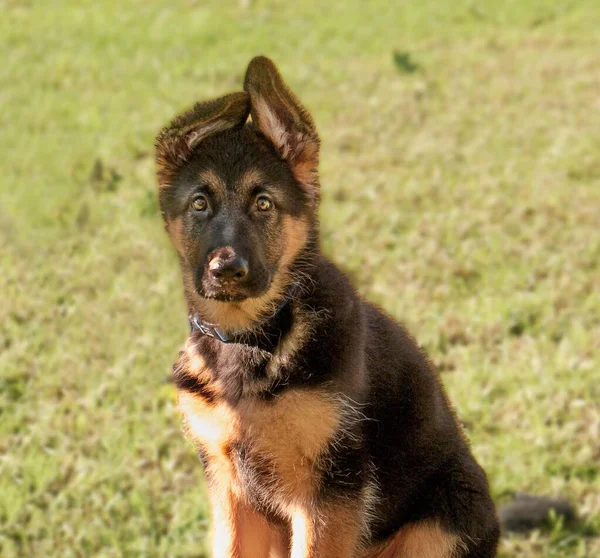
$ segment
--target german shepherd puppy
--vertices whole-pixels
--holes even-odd
[[[242,91],[194,106],[161,131],[156,141],[160,205],[167,230],[179,256],[192,331],[173,372],[186,434],[198,449],[209,487],[213,526],[213,556],[221,558],[415,558],[494,557],[500,532],[485,473],[472,455],[432,365],[405,329],[380,309],[361,298],[345,275],[320,252],[318,223],[319,191],[318,171],[319,139],[312,119],[267,57],[256,57],[249,63]]]

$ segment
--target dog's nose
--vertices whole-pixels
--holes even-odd
[[[218,256],[211,259],[209,263],[209,271],[214,280],[221,281],[241,281],[248,273],[248,263],[246,259],[238,255],[235,255],[231,257],[225,258]]]

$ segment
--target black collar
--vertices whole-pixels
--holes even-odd
[[[219,330],[217,326],[201,319],[198,313],[194,313],[188,317],[190,325],[190,333],[193,333],[198,330],[203,335],[215,338],[224,343],[230,343],[232,338]]]
[[[210,337],[226,344],[235,343],[259,347],[264,350],[272,351],[277,345],[282,336],[288,331],[291,326],[292,315],[291,310],[291,302],[299,287],[294,284],[290,288],[272,314],[253,330],[242,330],[229,333],[225,333],[218,325],[202,319],[198,313],[188,315],[190,326],[190,335],[198,332],[203,336]]]

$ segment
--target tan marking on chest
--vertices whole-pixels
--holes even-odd
[[[198,351],[195,343],[188,339],[185,346],[185,365],[188,372],[200,379],[207,381],[211,378],[211,372],[204,358]]]
[[[263,455],[271,462],[278,479],[278,485],[282,496],[294,502],[303,502],[310,497],[318,480],[315,476],[315,463],[319,457],[327,448],[339,427],[340,421],[340,413],[336,403],[324,394],[310,390],[289,390],[273,403],[250,404],[242,412],[242,421],[244,432],[252,447],[258,454]]]
[[[200,397],[181,389],[178,394],[178,407],[185,421],[186,432],[193,440],[201,446],[202,450],[210,456],[217,456],[223,453],[225,447],[237,438],[240,430],[239,418],[228,405],[220,403],[214,404],[208,402]]]
[[[187,433],[205,452],[211,472],[222,476],[221,482],[228,482],[237,485],[237,473],[230,459],[230,447],[239,442],[249,449],[250,459],[254,459],[272,469],[277,494],[273,494],[274,504],[284,513],[289,506],[307,501],[316,487],[315,462],[325,450],[340,426],[340,411],[336,402],[325,394],[312,390],[289,390],[273,402],[254,401],[244,402],[235,408],[223,402],[210,404],[191,394],[183,391],[179,393],[179,408],[184,417]]]
[[[241,491],[236,472],[228,454],[227,449],[234,440],[239,437],[239,422],[238,418],[227,405],[210,403],[200,397],[180,389],[178,393],[178,407],[182,415],[185,434],[204,454],[207,478],[210,490],[216,494],[230,493],[239,496]]]
[[[207,386],[207,391],[216,396],[221,393],[220,385],[213,381],[213,377],[211,369],[207,365],[205,360],[198,351],[195,343],[190,339],[188,339],[178,361],[174,367],[175,378],[180,374],[197,379],[202,384]]]

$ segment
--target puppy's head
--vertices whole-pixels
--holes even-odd
[[[316,214],[319,195],[317,171],[319,141],[312,119],[283,81],[273,63],[263,56],[251,60],[244,82],[244,91],[199,104],[176,119],[159,134],[156,142],[160,204],[167,230],[180,257],[188,303],[207,319],[228,327],[244,327],[268,311],[283,294],[292,277],[293,263],[316,235]]]

